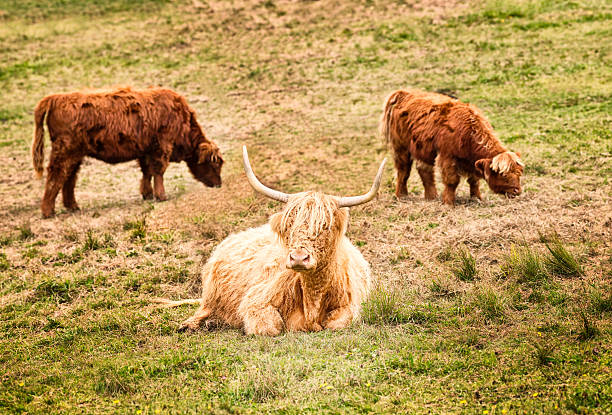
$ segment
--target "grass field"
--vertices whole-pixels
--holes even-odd
[[[606,0],[414,1],[248,1],[0,0],[0,413],[456,413],[479,414],[550,413],[612,413],[612,4]],[[450,91],[483,110],[506,145],[522,154],[526,167],[524,195],[509,201],[484,190],[484,202],[469,201],[467,183],[460,184],[456,209],[423,200],[419,176],[413,171],[407,200],[394,199],[393,167],[389,165],[377,200],[352,210],[348,234],[371,264],[377,287],[364,307],[363,319],[345,331],[282,335],[276,338],[250,337],[230,328],[179,334],[176,329],[194,308],[159,309],[150,303],[151,297],[186,298],[199,296],[199,271],[212,250],[227,234],[264,223],[281,206],[254,193],[244,179],[239,158],[241,145],[247,143],[255,171],[267,184],[287,192],[311,189],[345,195],[367,191],[380,161],[388,152],[376,132],[384,98],[391,92],[406,86]],[[205,188],[191,177],[185,165],[173,164],[166,173],[167,203],[143,203],[138,192],[139,170],[135,162],[113,166],[90,160],[83,165],[75,194],[83,211],[67,214],[58,198],[56,218],[40,219],[42,184],[34,180],[29,153],[35,103],[47,94],[84,88],[123,85],[163,85],[181,92],[197,112],[206,134],[221,146],[225,160],[222,189]]]

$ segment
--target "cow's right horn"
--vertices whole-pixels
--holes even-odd
[[[246,146],[243,146],[243,164],[246,175],[249,182],[252,187],[258,192],[272,199],[285,203],[288,201],[289,195],[285,193],[272,189],[264,185],[258,180],[254,174],[250,164],[247,151]]]
[[[376,176],[374,180],[373,184],[369,192],[363,195],[357,196],[342,197],[338,198],[338,204],[339,208],[346,207],[356,206],[368,202],[374,198],[380,186],[383,172],[385,164],[387,159],[385,158],[381,163]]]

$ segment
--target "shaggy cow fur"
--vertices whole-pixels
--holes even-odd
[[[521,193],[520,180],[524,165],[517,154],[507,150],[496,137],[490,124],[476,107],[445,95],[413,90],[395,92],[386,100],[380,126],[382,136],[391,146],[397,171],[396,196],[399,198],[407,195],[406,182],[409,177],[413,160],[417,160],[417,170],[425,187],[425,199],[435,199],[437,195],[434,178],[434,164],[437,159],[445,186],[443,194],[443,202],[454,206],[456,189],[462,176],[467,176],[470,187],[470,196],[481,199],[479,180],[484,178],[493,192],[513,197]]]
[[[371,282],[369,265],[345,235],[349,217],[348,208],[338,208],[338,198],[316,192],[306,192],[291,195],[282,212],[274,214],[266,225],[231,235],[216,248],[202,271],[202,296],[200,307],[194,315],[183,323],[182,329],[197,329],[208,319],[216,319],[243,329],[248,334],[277,335],[283,331],[318,331],[324,328],[337,329],[347,327],[359,314],[361,304],[370,290]],[[175,301],[157,300],[171,306],[195,302],[191,300]],[[308,266],[295,266],[296,257],[307,262]]]
[[[74,195],[74,189],[79,168],[84,157],[88,156],[110,163],[118,163],[137,159],[143,174],[140,191],[144,199],[167,200],[162,178],[169,162],[185,161],[195,178],[208,186],[220,187],[221,183],[220,173],[223,161],[218,147],[206,138],[193,111],[182,96],[168,89],[152,88],[141,90],[121,88],[109,91],[79,92],[46,96],[35,107],[35,130],[32,148],[33,165],[38,178],[42,177],[44,157],[44,129],[43,124],[45,115],[52,145],[45,190],[41,206],[43,217],[51,217],[54,213],[55,198],[61,188],[64,206],[69,210],[78,210]],[[152,176],[154,180],[154,189],[151,185]]]

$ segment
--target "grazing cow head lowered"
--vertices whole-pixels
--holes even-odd
[[[518,154],[507,150],[497,137],[491,125],[482,112],[473,105],[442,94],[411,89],[396,91],[386,100],[380,124],[380,130],[384,139],[390,146],[394,154],[394,159],[397,175],[395,195],[399,198],[408,196],[407,183],[414,160],[425,191],[425,199],[431,200],[436,199],[438,194],[435,183],[434,166],[438,165],[445,187],[442,197],[443,203],[454,206],[456,199],[456,192],[461,176],[467,177],[471,198],[483,199],[479,187],[479,181],[484,178],[493,192],[511,197],[518,196],[521,192],[521,177],[524,165]]]
[[[224,162],[219,149],[215,143],[207,140],[204,135],[200,126],[197,122],[193,113],[191,117],[189,134],[191,141],[197,143],[197,146],[191,157],[186,160],[188,166],[194,178],[209,187],[220,187],[222,182],[221,177],[221,169]]]
[[[139,191],[144,199],[167,200],[163,176],[170,162],[186,162],[194,177],[209,187],[218,187],[222,184],[220,174],[223,160],[217,146],[205,136],[196,119],[195,113],[184,98],[174,91],[162,88],[133,89],[129,87],[121,87],[110,90],[99,90],[50,95],[40,100],[34,111],[35,130],[32,145],[32,161],[37,177],[42,178],[44,159],[44,123],[46,119],[51,142],[51,154],[41,209],[42,217],[49,217],[55,214],[55,199],[61,190],[64,205],[69,212],[79,210],[74,191],[79,169],[85,156],[114,164],[137,160],[142,174]]]
[[[521,176],[523,172],[524,164],[520,159],[520,155],[510,151],[506,151],[497,155],[492,158],[481,159],[475,162],[475,170],[486,180],[491,190],[498,194],[503,194],[510,198],[515,197],[521,194]]]
[[[339,242],[346,232],[349,215],[347,207],[355,206],[368,202],[374,198],[380,185],[386,159],[381,164],[370,191],[364,195],[347,197],[338,197],[312,191],[288,194],[266,187],[255,176],[250,165],[246,148],[243,146],[243,161],[246,174],[250,184],[258,192],[272,199],[286,203],[282,211],[271,216],[270,221],[271,228],[287,251],[286,268],[303,273],[313,273],[326,267],[336,251]]]

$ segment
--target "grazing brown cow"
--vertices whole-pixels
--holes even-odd
[[[358,250],[345,235],[349,216],[348,207],[366,203],[374,197],[379,188],[385,160],[381,165],[370,191],[363,196],[338,197],[310,191],[290,195],[265,187],[253,174],[245,147],[243,149],[243,161],[248,180],[256,191],[286,204],[282,211],[271,216],[268,224],[231,235],[219,244],[202,270],[202,298],[177,301],[159,299],[156,301],[172,306],[188,303],[199,303],[200,307],[194,315],[183,323],[182,329],[198,329],[206,319],[220,320],[235,327],[242,328],[248,334],[277,335],[283,331],[318,331],[324,328],[337,329],[347,327],[359,314],[361,305],[370,290],[371,280],[369,265]]]
[[[470,196],[481,199],[478,181],[484,178],[493,192],[511,197],[521,194],[521,185],[520,180],[524,166],[518,154],[507,150],[497,138],[490,124],[477,108],[445,95],[414,90],[398,90],[386,100],[380,126],[381,132],[386,142],[391,144],[397,173],[396,194],[398,198],[407,195],[406,182],[409,176],[413,160],[417,160],[417,169],[424,186],[426,199],[435,199],[437,195],[434,177],[434,165],[437,156],[445,188],[443,195],[443,202],[450,205],[455,204],[455,192],[460,180],[460,176],[467,176],[470,187]]]
[[[88,156],[113,164],[137,159],[143,174],[140,191],[144,199],[167,200],[162,178],[169,162],[185,161],[196,179],[211,187],[218,187],[222,184],[220,174],[223,161],[217,145],[207,139],[196,119],[195,113],[188,105],[184,98],[172,90],[157,88],[134,90],[129,87],[106,91],[79,92],[51,95],[42,99],[35,108],[35,130],[32,148],[33,165],[38,178],[42,177],[44,157],[44,129],[43,124],[45,115],[52,146],[45,190],[41,206],[43,218],[54,215],[55,198],[61,188],[64,206],[71,211],[79,209],[74,196],[74,190],[79,168],[84,157]],[[154,188],[150,187],[152,176],[154,180]]]

